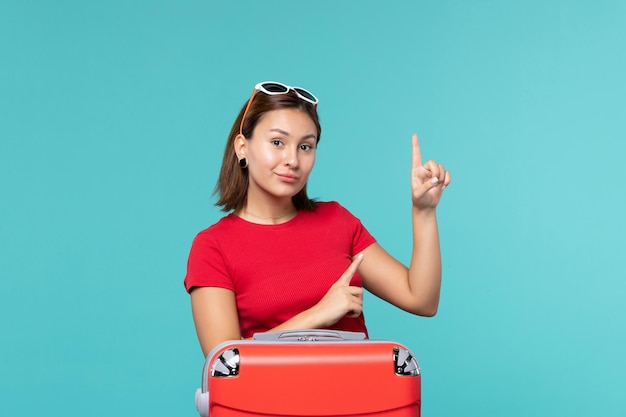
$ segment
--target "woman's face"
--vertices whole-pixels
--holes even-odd
[[[248,196],[249,202],[257,196],[261,197],[266,196],[281,199],[290,199],[294,196],[303,188],[314,165],[317,139],[317,129],[310,117],[303,111],[296,109],[282,109],[268,112],[263,115],[254,129],[252,136],[249,140],[238,138],[235,144],[238,156],[247,158],[249,179]]]

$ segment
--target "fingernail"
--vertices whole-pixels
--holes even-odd
[[[434,184],[438,183],[438,179],[437,177],[433,177],[431,180],[432,183]]]

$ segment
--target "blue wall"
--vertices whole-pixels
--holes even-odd
[[[319,199],[340,201],[360,218],[386,249],[406,263],[410,254],[409,177],[411,132],[419,133],[424,157],[440,159],[454,175],[439,210],[444,262],[444,282],[439,315],[431,319],[410,316],[368,296],[365,303],[372,337],[396,339],[410,346],[419,357],[423,373],[424,416],[623,416],[625,359],[625,175],[621,164],[626,153],[626,3],[619,1],[378,1],[265,2],[153,1],[61,2],[2,0],[0,6],[0,416],[30,416],[43,411],[50,416],[194,416],[193,393],[199,383],[202,360],[182,282],[192,236],[221,217],[211,197],[228,128],[257,81],[271,79],[304,86],[319,95],[323,134],[309,191]]]

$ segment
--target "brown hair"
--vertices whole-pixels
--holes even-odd
[[[239,166],[237,156],[234,149],[234,142],[240,131],[241,121],[248,103],[245,102],[233,124],[227,139],[220,173],[214,193],[220,195],[216,205],[221,207],[224,212],[241,209],[246,204],[248,185],[248,170]],[[321,134],[321,127],[315,106],[299,98],[291,89],[287,94],[270,95],[260,92],[256,92],[246,114],[246,118],[243,123],[242,133],[247,140],[251,137],[256,126],[265,113],[273,110],[286,109],[298,109],[304,112],[311,118],[317,129],[317,142],[319,142]],[[305,186],[292,199],[296,209],[313,210],[316,202],[308,197]]]

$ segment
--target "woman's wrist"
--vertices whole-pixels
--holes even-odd
[[[425,220],[434,219],[436,220],[436,207],[433,207],[421,208],[413,204],[412,209],[412,213],[414,217],[417,217]]]

